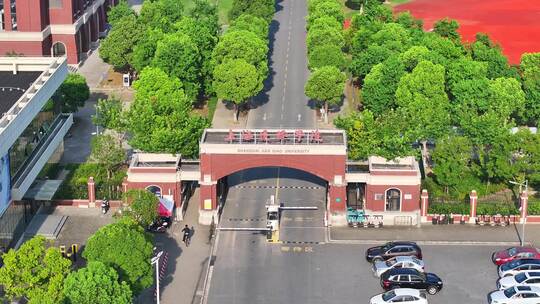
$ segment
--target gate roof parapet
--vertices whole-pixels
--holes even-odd
[[[340,130],[288,129],[206,129],[200,141],[200,153],[219,153],[270,154],[316,154],[339,155],[346,155],[346,136],[344,131]]]

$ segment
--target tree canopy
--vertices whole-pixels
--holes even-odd
[[[124,218],[117,222],[101,227],[97,232],[90,237],[82,254],[85,259],[89,262],[97,261],[113,268],[118,272],[120,281],[124,281],[128,284],[135,295],[145,288],[149,287],[153,281],[153,273],[150,261],[153,255],[153,247],[151,236],[143,231],[145,230],[130,219]]]
[[[229,19],[232,20],[243,14],[248,14],[256,17],[260,17],[264,19],[268,22],[271,21],[275,12],[275,0],[232,0],[232,7],[229,13]]]
[[[100,57],[106,62],[114,66],[114,68],[119,69],[129,68],[129,64],[134,60],[132,59],[134,46],[138,44],[144,33],[144,28],[142,24],[138,22],[137,16],[132,15],[122,17],[118,20],[105,39],[101,43],[99,51]]]
[[[255,33],[245,30],[234,30],[223,35],[213,51],[213,59],[216,66],[228,60],[235,59],[242,59],[246,62],[256,67],[258,73],[262,79],[266,78],[268,71],[267,55],[268,51],[268,47],[265,41],[258,37]]]
[[[45,303],[50,304],[62,302],[64,298],[63,289],[63,284],[65,277],[70,272],[71,261],[63,257],[58,248],[47,246],[47,240],[42,236],[37,236],[25,242],[24,242],[18,250],[11,249],[6,253],[2,255],[3,265],[0,269],[0,282],[7,298],[13,300],[19,298],[25,298],[31,303]]]
[[[58,98],[57,102],[59,102],[61,107],[62,112],[77,112],[80,107],[84,106],[85,101],[90,97],[90,90],[87,84],[86,80],[83,75],[70,73],[63,82],[58,89],[58,91],[54,94]]]
[[[124,194],[126,199],[129,203],[129,209],[126,214],[138,223],[143,227],[147,227],[157,219],[158,215],[159,200],[156,195],[146,190],[140,189],[133,189],[135,190],[130,190]]]
[[[127,304],[132,303],[132,293],[128,284],[125,281],[119,282],[119,278],[115,269],[104,264],[98,261],[90,261],[87,266],[69,274],[65,280],[64,285],[64,292],[67,304],[108,304],[112,303],[119,304]]]
[[[331,45],[319,45],[314,47],[311,51],[308,56],[308,65],[311,70],[313,70],[327,66],[333,66],[343,70],[345,65],[345,59],[342,51],[339,46]]]
[[[92,138],[91,145],[91,149],[90,160],[94,162],[102,165],[107,171],[107,177],[111,178],[114,170],[120,166],[126,159],[126,154],[123,148],[120,140],[114,136],[109,134],[99,134]]]
[[[185,92],[189,99],[194,100],[197,96],[200,88],[201,66],[201,55],[197,46],[188,35],[181,32],[165,35],[163,39],[158,42],[152,65],[161,69],[171,76],[179,79],[183,84]]]
[[[147,67],[141,73],[138,80],[133,84],[136,90],[135,99],[128,110],[126,128],[131,134],[130,144],[135,148],[150,152],[180,153],[187,157],[195,157],[198,153],[198,141],[204,128],[209,124],[205,118],[189,113],[191,109],[191,100],[187,98],[183,90],[183,85],[177,78],[169,76],[159,68]]]

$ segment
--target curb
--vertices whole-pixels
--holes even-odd
[[[507,241],[444,241],[428,240],[423,241],[416,241],[417,244],[422,245],[432,245],[449,246],[453,245],[468,246],[513,246],[520,245],[520,241],[515,241],[511,242]],[[387,243],[396,240],[336,240],[330,239],[328,243],[333,244],[358,244],[375,245]]]

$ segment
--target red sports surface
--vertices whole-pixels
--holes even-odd
[[[415,0],[406,4],[396,6],[396,12],[409,11],[416,17],[424,20],[424,26],[426,30],[432,29],[435,22],[440,19],[447,17],[457,20],[460,24],[459,31],[465,41],[474,41],[477,32],[487,33],[491,39],[500,44],[505,55],[507,55],[511,64],[519,64],[522,53],[529,53],[540,52],[540,0],[423,0]]]

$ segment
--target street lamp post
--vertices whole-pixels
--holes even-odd
[[[521,246],[524,246],[525,240],[525,225],[527,220],[526,211],[527,210],[523,210],[523,205],[521,199],[522,188],[524,185],[525,189],[525,193],[528,194],[528,180],[523,181],[522,183],[514,181],[509,181],[509,183],[520,186],[519,187],[519,199],[521,205],[519,209],[523,215],[524,213],[525,215],[523,218],[522,226],[521,241]]]
[[[151,263],[153,266],[155,263],[156,267],[156,303],[159,304],[160,304],[160,299],[159,280],[159,260],[161,256],[163,253],[163,251],[160,251],[156,256],[152,258]]]

